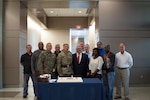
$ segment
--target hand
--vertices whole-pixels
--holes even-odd
[[[32,71],[32,74],[35,75],[35,71]]]
[[[57,70],[53,69],[52,68],[52,72],[55,72]]]
[[[93,77],[97,74],[94,73],[92,73],[91,76]]]
[[[90,72],[87,72],[87,76],[91,75],[90,74]]]
[[[105,70],[102,71],[104,75],[105,74],[108,72]]]

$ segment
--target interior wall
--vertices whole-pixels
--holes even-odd
[[[91,22],[91,26],[89,28],[89,34],[88,39],[89,41],[90,51],[93,51],[93,49],[95,46],[95,19],[92,24]]]
[[[41,33],[43,29],[44,28],[40,25],[42,24],[28,9],[27,23],[27,30],[28,28],[27,33],[27,44],[31,44],[32,46],[32,50],[33,52],[38,49],[38,42],[42,41],[41,40]]]
[[[3,49],[2,51],[3,45],[3,37],[2,39],[3,29],[2,31],[3,27],[2,24],[3,26],[3,15],[2,17],[3,13],[3,1],[1,0],[0,3],[0,88],[4,87],[3,86],[3,81],[2,83],[3,77],[2,79],[3,75],[2,77],[3,73],[3,70],[2,72],[3,68],[2,60],[2,56],[3,52],[2,54]]]
[[[77,25],[80,25],[82,29],[83,28],[88,28],[88,18],[86,17],[49,17],[47,21],[47,25],[49,26],[46,26],[50,29],[60,29],[65,30],[63,29],[68,30],[70,30],[70,28],[76,28]]]
[[[122,2],[117,0],[113,1],[109,0],[105,1],[106,0],[101,0],[99,3],[99,11],[100,27],[99,25],[100,33],[100,39],[103,43],[103,47],[107,43],[111,45],[111,50],[115,53],[119,51],[119,43],[123,41],[126,45],[126,50],[132,54],[134,61],[134,65],[132,69],[131,70],[131,76],[130,83],[133,84],[150,84],[149,75],[150,77],[150,60],[149,62],[150,53],[148,53],[150,49],[150,23],[150,4],[149,2],[139,1],[129,2],[131,1],[122,1]]]
[[[54,51],[55,44],[59,43],[61,47],[62,50],[62,46],[64,43],[68,43],[70,46],[70,28],[76,28],[77,25],[80,25],[82,29],[83,28],[87,28],[88,26],[88,18],[86,17],[49,17],[47,21],[48,28],[47,30],[43,30],[42,33],[42,39],[41,39],[44,43],[51,42],[53,46],[52,52],[53,51]]]
[[[41,34],[41,41],[43,41],[45,45],[49,42],[52,43],[52,52],[54,52],[55,46],[56,44],[60,44],[61,50],[62,48],[64,43],[66,43],[70,44],[70,37],[69,30],[61,30],[63,29],[59,30],[51,29],[46,29],[48,30],[43,30]]]

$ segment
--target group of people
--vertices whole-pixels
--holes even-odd
[[[39,42],[38,45],[39,49],[35,51],[32,54],[32,46],[27,44],[26,48],[27,52],[21,56],[21,57],[20,61],[24,68],[24,87],[23,98],[26,98],[28,94],[28,85],[29,77],[31,77],[33,83],[34,93],[36,97],[38,94],[38,76],[44,74],[51,74],[52,79],[53,78],[57,78],[59,76],[73,76],[85,78],[98,78],[103,81],[103,91],[105,95],[105,97],[104,95],[105,100],[113,100],[114,78],[116,75],[116,95],[114,99],[120,99],[121,97],[121,87],[123,84],[124,90],[124,92],[125,100],[129,100],[129,85],[130,69],[133,65],[133,59],[131,55],[131,54],[126,51],[125,52],[125,47],[124,43],[120,43],[119,47],[120,51],[119,52],[115,54],[110,51],[110,46],[108,43],[103,49],[102,46],[102,42],[97,42],[97,47],[93,49],[92,53],[88,44],[84,44],[82,40],[79,45],[77,45],[76,49],[76,53],[72,54],[69,50],[69,45],[67,44],[63,44],[63,49],[61,50],[59,44],[56,44],[54,53],[50,50],[52,50],[52,44],[47,42],[45,51],[43,42]]]

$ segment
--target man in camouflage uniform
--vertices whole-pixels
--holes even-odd
[[[61,53],[58,54],[57,61],[57,67],[58,75],[61,76],[69,76],[73,75],[73,71],[72,60],[72,54],[69,50],[68,52],[69,46],[68,44],[63,44],[63,51],[62,49]]]
[[[52,78],[53,78],[57,77],[55,75],[56,65],[55,67],[56,62],[56,58],[55,54],[51,52],[52,47],[51,43],[47,43],[46,47],[46,51],[43,51],[39,56],[38,63],[37,68],[38,66],[38,70],[40,75],[43,74],[51,74]]]

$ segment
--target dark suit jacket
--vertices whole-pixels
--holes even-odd
[[[73,63],[72,61],[73,64],[74,76],[85,77],[87,76],[87,74],[89,67],[88,66],[89,62],[88,55],[87,55],[83,53],[82,52],[82,57],[80,63],[78,64],[77,58],[77,54],[75,54],[77,53],[73,54]]]

